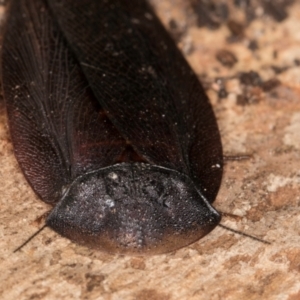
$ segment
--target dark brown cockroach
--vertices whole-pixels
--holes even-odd
[[[46,220],[46,225],[74,242],[113,253],[154,254],[168,252],[193,243],[211,231],[220,222],[221,216],[211,205],[215,198],[222,178],[223,162],[220,136],[215,117],[206,95],[197,78],[147,3],[142,0],[12,0],[10,4],[2,53],[2,80],[7,109],[10,130],[16,157],[29,183],[43,201],[54,206]]]

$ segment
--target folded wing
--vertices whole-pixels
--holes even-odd
[[[49,4],[62,31],[75,54],[90,85],[97,99],[106,112],[108,117],[122,135],[138,154],[142,156],[150,163],[174,169],[189,175],[199,185],[209,201],[213,201],[219,188],[222,175],[222,149],[219,132],[213,112],[208,100],[197,78],[159,21],[145,1],[135,0],[96,1],[91,0],[48,0]]]
[[[54,203],[58,201],[65,187],[77,176],[104,166],[111,165],[122,153],[126,146],[126,142],[110,121],[90,89],[78,63],[71,52],[65,40],[53,18],[44,0],[12,0],[10,5],[2,53],[2,76],[4,95],[6,103],[11,134],[17,159],[30,184],[43,200],[49,203]]]

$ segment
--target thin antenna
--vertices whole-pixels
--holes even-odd
[[[269,242],[264,240],[251,235],[247,234],[243,232],[241,232],[226,226],[221,224],[218,224],[218,226],[222,228],[237,234],[250,238],[253,240],[264,243],[265,244],[272,244]]]
[[[47,224],[45,224],[32,235],[23,243],[17,248],[12,252],[15,253],[22,249],[26,244],[27,244],[35,237],[43,230],[47,227]]]
[[[248,160],[252,158],[253,156],[250,154],[244,154],[242,155],[224,155],[223,157],[224,163],[228,162],[229,161],[239,161]]]

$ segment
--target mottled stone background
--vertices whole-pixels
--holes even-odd
[[[272,245],[266,245],[218,228],[197,243],[173,253],[151,257],[130,257],[112,256],[75,245],[47,229],[19,252],[13,253],[14,249],[42,225],[38,218],[50,208],[37,198],[25,180],[14,157],[5,115],[3,99],[0,100],[0,270],[0,298],[4,300],[23,299],[147,299],[155,300],[181,299],[279,299],[300,300],[300,93],[300,1],[277,0],[273,1],[263,0],[152,0],[157,12],[204,85],[214,107],[222,135],[225,155],[250,154],[250,160],[226,163],[222,186],[215,203],[217,209],[240,217],[224,217],[222,223],[233,228],[269,241]],[[5,6],[0,6],[2,16]]]

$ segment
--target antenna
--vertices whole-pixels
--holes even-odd
[[[33,234],[23,243],[17,248],[12,252],[15,253],[22,249],[26,244],[27,244],[35,237],[43,230],[47,227],[47,224],[44,225]]]
[[[222,228],[237,234],[250,238],[253,240],[264,243],[265,244],[272,244],[269,242],[254,236],[239,231],[226,226],[221,224],[218,224],[218,226]]]
[[[224,163],[227,163],[229,161],[239,161],[248,160],[253,157],[251,154],[245,154],[241,155],[224,155],[223,157]]]

